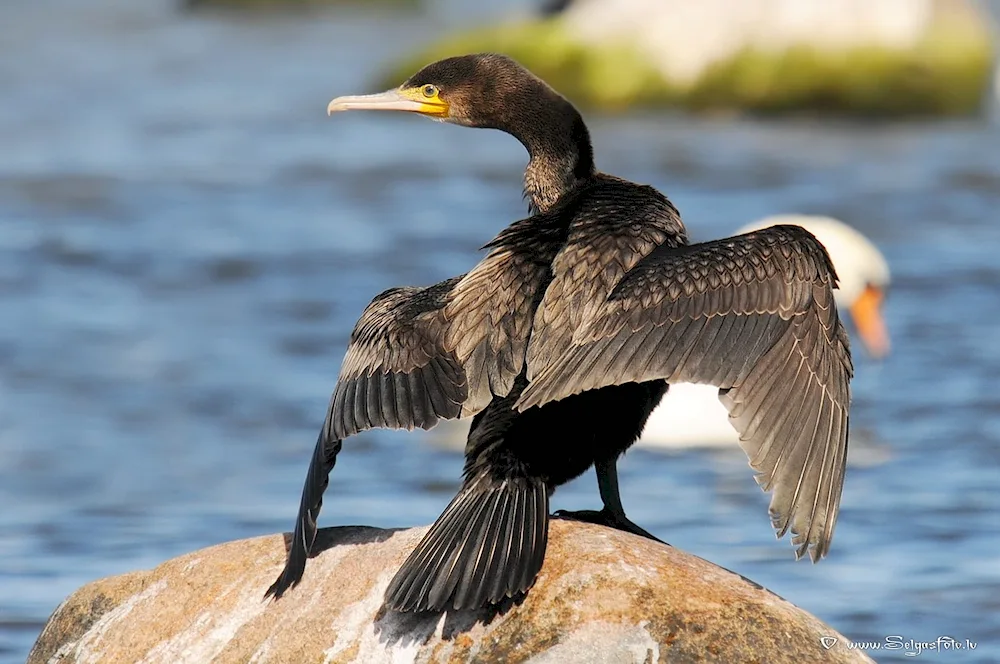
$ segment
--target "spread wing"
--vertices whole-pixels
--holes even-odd
[[[462,277],[457,277],[426,288],[394,288],[381,293],[368,305],[352,332],[350,342],[330,405],[328,424],[332,429],[332,438],[340,439],[371,428],[430,428],[441,418],[457,418],[468,395],[466,375],[457,357],[443,348],[444,322],[438,314],[447,301],[447,297]]]
[[[537,216],[514,223],[487,246],[491,252],[469,273],[426,288],[393,288],[379,295],[369,304],[354,329],[330,405],[328,424],[331,438],[340,439],[370,428],[430,428],[440,420],[474,414],[486,406],[494,396],[505,396],[524,366],[533,313],[549,278],[549,264],[558,249],[560,238],[547,229],[548,218]]]
[[[837,518],[847,449],[848,415],[852,367],[847,336],[839,320],[832,292],[837,277],[822,244],[798,226],[776,226],[761,231],[714,242],[673,248],[662,246],[648,254],[626,274],[603,303],[594,309],[574,332],[568,348],[538,369],[528,366],[532,380],[516,406],[522,410],[603,386],[659,379],[716,384],[763,490],[774,490],[769,511],[780,538],[790,527],[799,557],[808,550],[814,562],[826,554]]]
[[[506,396],[523,370],[531,323],[537,303],[551,278],[550,263],[562,240],[556,218],[539,215],[512,224],[487,246],[491,252],[470,273],[424,288],[393,288],[382,293],[368,305],[351,334],[350,342],[304,484],[296,525],[284,569],[265,594],[277,598],[300,582],[317,533],[317,522],[329,476],[345,437],[370,428],[431,428],[441,419],[475,413],[488,405],[494,396]]]

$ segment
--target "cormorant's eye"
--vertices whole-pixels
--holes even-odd
[[[431,84],[427,84],[421,87],[421,92],[425,98],[432,98],[438,95],[438,88]]]

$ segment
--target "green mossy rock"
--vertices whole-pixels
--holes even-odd
[[[499,52],[514,58],[575,102],[585,106],[606,109],[621,109],[636,105],[657,106],[668,105],[682,97],[680,90],[673,89],[663,78],[658,70],[644,59],[635,49],[624,45],[588,46],[573,38],[558,18],[505,24],[475,29],[450,36],[439,42],[432,44],[392,65],[379,80],[376,87],[382,89],[398,85],[425,64],[450,56],[479,52]]]
[[[284,10],[306,9],[328,7],[345,7],[349,6],[364,7],[384,7],[411,8],[420,6],[420,0],[182,0],[182,8],[191,10],[219,8],[224,9],[256,11],[265,10]]]
[[[802,46],[775,53],[749,49],[709,66],[692,84],[673,84],[632,45],[587,45],[572,36],[559,18],[484,27],[451,36],[395,63],[379,80],[380,89],[397,85],[425,64],[450,55],[488,51],[504,53],[519,61],[576,103],[587,108],[611,112],[632,108],[679,108],[691,111],[738,111],[762,114],[796,112],[856,116],[887,117],[968,115],[978,112],[989,89],[994,47],[989,33],[963,20],[939,20],[915,48],[904,51],[875,46],[863,46],[836,52]]]

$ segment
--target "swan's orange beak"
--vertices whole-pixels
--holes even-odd
[[[881,306],[884,299],[884,292],[879,288],[868,284],[863,292],[851,306],[849,311],[859,335],[869,354],[876,359],[884,358],[891,350],[890,337],[882,315]]]

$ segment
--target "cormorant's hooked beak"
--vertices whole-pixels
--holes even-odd
[[[438,97],[430,98],[423,97],[419,90],[403,89],[394,89],[385,92],[367,95],[354,95],[337,97],[330,102],[327,109],[329,115],[336,112],[352,110],[372,110],[413,112],[435,118],[442,118],[447,117],[448,105]]]
[[[870,355],[876,359],[882,359],[890,352],[891,346],[889,334],[881,310],[881,306],[884,296],[882,289],[869,284],[860,296],[851,306],[849,311],[859,335]]]

